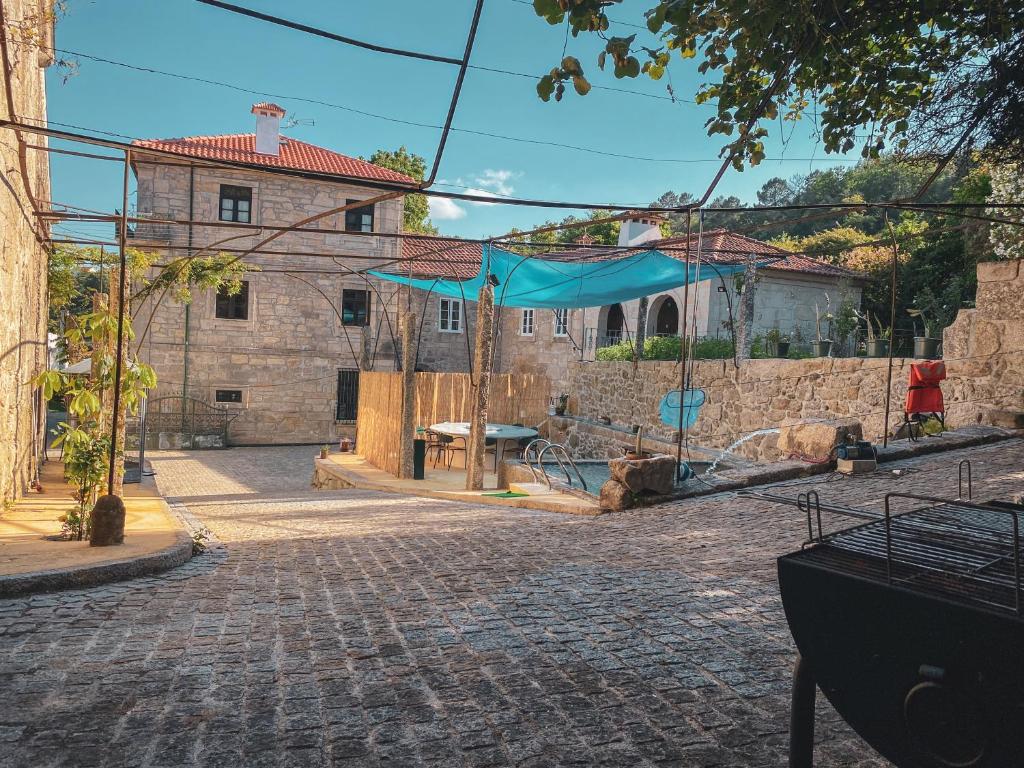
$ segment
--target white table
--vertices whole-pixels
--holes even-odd
[[[497,464],[498,456],[503,454],[504,443],[530,437],[535,437],[539,434],[536,429],[513,425],[488,423],[485,427],[485,437],[495,440],[495,464]],[[468,447],[468,438],[470,434],[470,422],[444,422],[431,425],[428,430],[453,437],[460,437],[465,439]]]

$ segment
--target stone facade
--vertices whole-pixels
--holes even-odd
[[[7,127],[0,129],[0,279],[0,396],[0,502],[22,494],[35,473],[38,453],[44,442],[45,408],[28,382],[47,365],[47,255],[39,240],[46,236],[33,208],[51,199],[47,152],[25,150],[25,144],[46,145],[45,136],[20,136]],[[46,121],[46,102],[44,70],[52,60],[40,53],[39,41],[52,42],[52,15],[49,3],[38,0],[4,0],[5,41],[0,84],[0,101],[3,117],[8,120],[12,101],[16,119],[34,123]]]
[[[784,335],[810,342],[816,338],[815,303],[825,313],[827,293],[834,312],[845,299],[849,299],[856,307],[860,307],[861,289],[859,282],[830,276],[779,270],[761,269],[757,275],[754,304],[753,334],[763,336],[776,327]],[[696,307],[696,333],[698,337],[729,337],[730,305],[733,317],[738,323],[740,297],[731,276],[723,279],[703,280],[689,287],[687,314],[689,328]],[[610,306],[589,308],[585,312],[583,339],[586,359],[593,360],[597,348],[615,340],[609,337],[608,316]],[[658,317],[664,303],[670,298],[675,304],[679,318],[673,336],[681,331],[682,309],[684,305],[684,289],[679,288],[649,296],[645,330],[647,338],[659,334]],[[633,339],[637,336],[640,299],[621,303],[625,321],[623,337]]]
[[[736,367],[731,360],[695,361],[691,386],[704,390],[707,399],[688,435],[693,444],[722,448],[753,432],[803,419],[859,419],[866,439],[881,440],[884,425],[887,366],[886,359],[848,358],[820,358],[801,360],[749,360]],[[943,384],[947,425],[953,427],[984,421],[987,410],[994,408],[1024,409],[1024,344],[1020,297],[1024,291],[1024,273],[1018,261],[978,265],[979,285],[976,310],[964,310],[945,334],[947,379]],[[641,424],[652,438],[672,441],[675,430],[660,423],[658,409],[662,396],[680,386],[680,368],[676,363],[646,361],[635,366],[627,362],[586,362],[569,364],[570,413],[588,421],[608,420],[621,430],[632,424]],[[911,360],[896,358],[893,367],[889,429],[901,423]],[[764,435],[751,440],[739,453],[758,458],[774,458],[775,435]],[[584,456],[597,449],[578,438]]]
[[[398,338],[397,287],[372,280],[369,326],[342,325],[339,315],[343,289],[367,290],[367,281],[349,272],[397,258],[399,248],[395,239],[344,235],[344,214],[312,225],[339,230],[337,234],[287,233],[267,248],[290,255],[255,254],[245,259],[257,269],[247,274],[248,306],[245,319],[217,318],[215,291],[195,290],[187,307],[167,295],[154,310],[152,299],[138,308],[136,323],[140,357],[154,367],[160,383],[153,397],[182,394],[239,412],[228,431],[232,444],[324,442],[350,431],[336,421],[339,370],[358,369],[360,361],[371,358],[379,369],[394,369]],[[171,163],[141,153],[134,155],[139,212],[161,218],[217,221],[221,184],[252,188],[252,223],[280,226],[373,194],[357,186],[321,184],[290,177]],[[270,233],[265,230],[236,230],[200,225],[161,228],[143,223],[136,231],[135,245],[143,249],[155,248],[169,259],[186,256],[190,242],[193,252],[236,234],[243,235],[225,244],[238,249],[254,245]],[[376,204],[375,228],[395,233],[400,226],[403,205],[400,199]],[[217,402],[217,391],[241,391],[240,402]],[[340,254],[336,264],[331,258],[302,254]]]

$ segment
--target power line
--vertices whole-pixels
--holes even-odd
[[[346,44],[382,53],[448,64],[461,65],[464,60],[454,58],[383,46],[347,37],[321,29],[243,7],[218,0],[196,0],[200,3],[277,25]]]
[[[441,125],[391,116],[317,99],[258,90],[231,83],[141,66],[68,49],[53,48],[58,52],[143,73],[200,83],[206,85],[225,88],[251,95],[287,101],[313,104],[387,122],[434,130],[442,130]],[[672,158],[637,155],[554,141],[453,126],[450,131],[504,141],[563,149],[595,155],[645,162],[683,164],[719,163],[719,158]],[[858,163],[859,158],[846,158],[774,157],[765,158],[765,162],[791,162]],[[520,76],[535,79],[534,75],[469,64],[469,68]],[[617,89],[609,89],[639,95],[649,95]]]
[[[109,147],[131,152],[179,160],[185,157],[197,165],[239,169],[265,174],[307,179],[328,183],[355,184],[369,189],[398,191],[408,194],[421,193],[434,197],[476,202],[556,209],[573,209],[619,211],[639,211],[647,213],[682,213],[700,208],[696,204],[676,206],[652,206],[636,203],[603,203],[558,201],[447,192],[432,189],[423,191],[409,185],[358,178],[345,175],[259,165],[237,161],[197,158],[149,147],[141,149],[128,143],[26,123],[22,121],[0,119],[0,126],[48,136],[52,138]],[[912,207],[898,200],[878,202],[799,204],[739,207],[709,206],[701,209],[709,213],[745,214],[770,211],[805,210],[905,209]],[[946,202],[942,203],[913,203],[912,209],[962,210],[977,209],[1024,209],[1024,203],[995,202],[975,203]],[[126,135],[49,120],[49,125],[58,125],[133,140],[137,138]]]

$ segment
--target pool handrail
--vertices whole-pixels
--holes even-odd
[[[543,468],[543,457],[548,451],[552,451],[553,456],[566,476],[568,485],[572,487],[572,479],[567,468],[558,454],[559,450],[565,459],[574,470],[583,490],[588,491],[586,482],[580,470],[569,454],[564,445],[557,443],[550,443],[542,449],[538,457],[538,467],[544,475],[549,490],[551,487],[551,482],[550,477]]]

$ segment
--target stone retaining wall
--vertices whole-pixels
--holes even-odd
[[[694,426],[689,431],[690,440],[702,446],[725,447],[745,434],[802,419],[859,418],[866,438],[880,441],[884,428],[887,360],[860,358],[818,358],[803,360],[749,360],[736,368],[732,360],[700,360],[693,365],[692,386],[706,391],[707,399]],[[978,268],[979,283],[977,309],[963,310],[944,336],[948,380],[942,384],[947,410],[947,425],[952,427],[981,422],[992,407],[1024,409],[1024,272],[1019,261],[980,264]],[[571,362],[568,375],[569,413],[591,420],[610,419],[614,426],[643,425],[648,433],[671,440],[675,430],[660,423],[658,406],[665,393],[680,386],[680,366],[674,362]],[[894,359],[891,388],[890,429],[902,420],[911,359]],[[757,458],[774,458],[774,435],[747,443],[739,454]],[[583,455],[593,452],[584,446]]]

